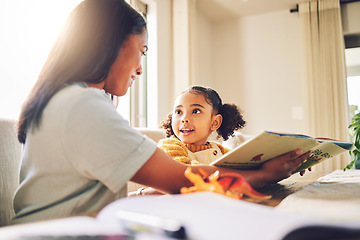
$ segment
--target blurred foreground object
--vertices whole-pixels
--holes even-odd
[[[355,169],[360,169],[360,113],[357,113],[352,119],[352,123],[350,124],[348,128],[350,129],[349,131],[351,137],[354,144],[354,146],[350,151],[349,149],[350,155],[352,155],[354,157],[353,161],[348,164],[344,169],[344,171],[347,169],[351,169],[355,163]]]
[[[238,199],[242,199],[244,194],[249,197],[256,199],[268,199],[272,197],[269,195],[264,195],[254,190],[246,180],[244,177],[239,174],[235,173],[229,173],[221,174],[217,171],[209,176],[206,172],[201,169],[199,170],[201,174],[196,174],[191,171],[191,167],[188,167],[184,174],[195,186],[189,188],[183,187],[181,190],[181,194],[188,193],[204,191],[209,191],[221,194],[233,198]]]

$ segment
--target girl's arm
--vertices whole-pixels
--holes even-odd
[[[188,165],[183,164],[173,160],[167,153],[158,148],[145,164],[141,167],[131,180],[137,183],[152,187],[164,192],[175,194],[180,192],[181,187],[189,187],[193,184],[183,175]],[[262,187],[269,184],[277,182],[290,176],[311,154],[310,152],[303,154],[301,149],[297,149],[268,161],[264,163],[261,169],[255,170],[237,170],[204,165],[197,165],[191,166],[193,172],[198,173],[198,169],[201,168],[206,171],[210,175],[219,169],[220,173],[230,172],[235,172],[241,174],[249,182],[252,187]]]

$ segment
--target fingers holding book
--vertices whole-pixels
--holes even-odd
[[[294,151],[298,153],[296,154],[300,154],[299,157],[296,157],[292,160],[294,160],[295,164],[298,164],[294,172],[291,173],[295,173],[298,171],[296,171],[299,167],[300,166],[304,163],[310,158],[314,155],[313,154],[311,151],[306,152],[306,153],[301,155],[302,152],[301,149],[298,149]],[[305,169],[298,172],[302,177],[305,174],[306,170]],[[308,171],[311,171],[311,167],[310,168],[309,166]]]
[[[261,169],[264,174],[268,175],[268,179],[269,183],[275,183],[292,175],[294,171],[312,155],[310,151],[305,153],[300,149],[296,149],[289,152],[269,160],[262,165]]]

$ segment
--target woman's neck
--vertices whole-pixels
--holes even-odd
[[[105,83],[105,81],[103,81],[99,83],[86,83],[88,87],[90,87],[97,88],[101,90],[104,89]]]

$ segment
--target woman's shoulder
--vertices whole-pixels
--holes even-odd
[[[43,113],[47,118],[48,121],[53,121],[61,123],[62,126],[66,126],[70,124],[87,123],[90,118],[92,122],[103,122],[102,127],[107,125],[114,124],[114,119],[123,120],[121,116],[116,111],[116,109],[110,99],[105,93],[98,89],[80,85],[78,84],[69,84],[55,94],[49,102]]]
[[[93,110],[96,106],[111,105],[112,103],[109,97],[107,97],[106,93],[96,88],[88,87],[84,82],[74,83],[66,85],[63,89],[56,93],[49,103],[54,106],[61,108],[66,108],[70,109],[77,106],[79,107],[83,107],[90,106]]]
[[[74,83],[65,85],[65,87],[61,90],[59,91],[57,95],[64,95],[68,96],[67,98],[68,100],[68,97],[75,96],[78,98],[82,98],[92,96],[97,96],[106,97],[106,93],[103,91],[99,89],[87,86],[86,83],[82,82],[76,82]]]

